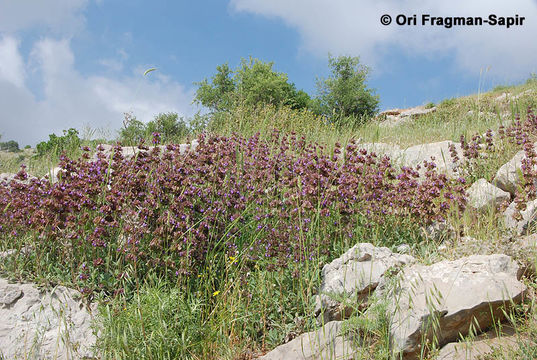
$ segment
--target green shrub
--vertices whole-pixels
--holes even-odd
[[[339,123],[345,118],[351,119],[355,121],[361,122],[369,118],[378,111],[379,98],[372,89],[367,88],[366,81],[369,72],[369,68],[360,64],[359,57],[341,56],[335,58],[330,56],[328,62],[332,74],[327,78],[319,80],[317,84],[319,94],[317,106],[320,113],[332,119],[337,119]]]
[[[67,130],[63,130],[63,136],[58,136],[53,133],[49,135],[49,140],[41,142],[36,146],[37,154],[39,156],[47,155],[58,156],[64,151],[70,152],[81,147],[81,139],[78,137],[79,133],[75,128],[71,128]]]
[[[5,142],[0,142],[0,150],[4,150],[10,152],[20,152],[19,145],[16,141],[12,140],[9,141]]]

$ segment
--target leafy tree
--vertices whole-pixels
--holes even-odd
[[[366,80],[369,73],[369,68],[361,64],[358,57],[343,56],[335,57],[329,56],[328,63],[332,74],[327,78],[318,80],[317,85],[319,93],[317,108],[319,112],[331,118],[354,117],[370,116],[378,111],[379,96],[375,95],[373,90],[366,87]]]
[[[4,150],[10,152],[19,152],[20,150],[18,142],[17,142],[13,140],[9,140],[11,141],[4,142],[0,142],[0,150]]]
[[[63,136],[58,136],[53,133],[49,135],[49,140],[41,142],[36,146],[37,153],[38,157],[43,155],[48,154],[56,156],[60,155],[64,151],[69,151],[80,148],[81,142],[79,137],[79,133],[75,128],[71,128],[67,130],[63,130]]]
[[[150,135],[154,132],[160,133],[162,142],[169,142],[173,140],[177,140],[188,135],[190,131],[188,126],[183,119],[179,117],[177,113],[170,112],[168,113],[161,113],[156,116],[154,120],[149,122],[146,127],[146,134]]]
[[[213,112],[228,111],[240,103],[253,107],[264,104],[270,104],[278,106],[283,105],[298,109],[307,107],[310,101],[309,95],[302,90],[297,91],[295,85],[289,82],[286,73],[276,72],[273,68],[273,62],[265,62],[250,57],[248,60],[242,59],[240,64],[236,70],[232,71],[227,64],[217,66],[217,73],[212,77],[210,82],[206,79],[198,84],[198,88],[194,101],[208,108]]]
[[[233,72],[229,67],[227,63],[217,66],[217,73],[212,78],[210,84],[206,78],[201,82],[196,84],[199,86],[194,101],[216,112],[229,110],[231,108],[234,101],[235,89],[235,83],[232,77]]]

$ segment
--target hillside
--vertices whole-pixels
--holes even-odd
[[[0,334],[0,358],[119,359],[527,359],[537,358],[537,319],[536,296],[537,239],[535,220],[537,213],[537,115],[537,82],[531,78],[527,83],[410,109],[391,109],[360,125],[335,126],[305,110],[270,107],[255,108],[239,107],[199,134],[189,133],[179,145],[171,143],[124,147],[81,138],[83,148],[70,149],[65,158],[54,154],[38,157],[33,150],[0,154]]]

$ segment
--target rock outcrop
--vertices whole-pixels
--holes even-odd
[[[430,343],[434,337],[439,347],[468,334],[471,328],[485,330],[494,321],[500,321],[504,316],[503,310],[508,309],[512,303],[519,303],[527,287],[518,280],[519,266],[507,255],[474,255],[454,261],[443,261],[429,266],[421,265],[414,265],[404,268],[399,275],[397,283],[391,287],[383,283],[382,291],[391,302],[388,308],[388,313],[392,314],[390,328],[392,346],[395,354],[402,354],[404,359],[418,359],[425,339]]]
[[[350,360],[354,358],[354,352],[352,346],[352,340],[340,335],[341,321],[333,321],[326,324],[318,330],[303,334],[291,341],[287,343],[277,347],[265,355],[259,358],[259,360],[318,360],[322,359],[341,360]]]
[[[468,204],[476,210],[481,211],[492,208],[498,208],[501,204],[510,200],[510,194],[491,184],[484,179],[480,179],[475,182],[472,185],[467,191],[468,200]]]
[[[77,291],[59,286],[50,291],[41,291],[31,284],[11,284],[0,278],[0,358],[11,359],[91,359],[95,355],[92,348],[95,344],[96,338],[91,327],[95,305],[92,311],[88,311],[81,301],[81,295]]]
[[[365,302],[370,295],[374,291],[383,275],[391,268],[397,268],[415,261],[412,256],[394,253],[385,247],[376,247],[369,243],[359,243],[350,249],[341,256],[323,267],[322,274],[322,282],[316,300],[315,314],[324,322],[343,319],[349,316],[354,308],[360,303]]]

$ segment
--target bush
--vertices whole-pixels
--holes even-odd
[[[256,107],[270,104],[276,106],[284,105],[296,109],[306,108],[310,101],[309,95],[301,90],[297,91],[295,85],[289,82],[286,74],[274,71],[272,62],[265,62],[250,57],[249,61],[243,58],[239,67],[233,72],[226,63],[217,67],[217,72],[212,78],[210,82],[206,79],[199,83],[194,101],[208,108],[214,113],[229,111],[240,104],[252,107]]]
[[[331,70],[331,76],[325,79],[320,79],[317,84],[319,93],[317,108],[321,113],[333,120],[336,120],[347,117],[353,117],[355,121],[361,122],[375,114],[378,110],[379,98],[372,89],[368,89],[365,83],[369,72],[369,68],[360,64],[359,57],[341,56],[336,58],[329,56],[329,66]]]
[[[19,145],[16,141],[12,140],[9,141],[5,142],[0,142],[0,150],[4,150],[10,152],[20,152]]]
[[[58,136],[53,133],[49,135],[49,141],[40,142],[36,147],[38,157],[39,156],[47,155],[58,156],[65,151],[71,151],[80,148],[81,144],[81,139],[78,137],[79,133],[75,128],[71,128],[67,130],[63,130],[63,136]]]

